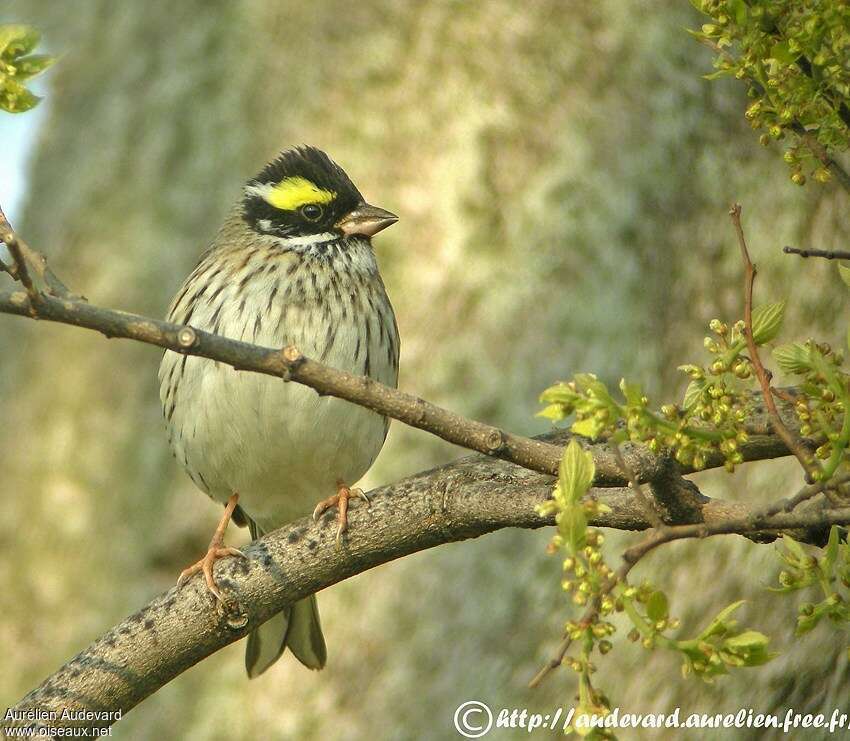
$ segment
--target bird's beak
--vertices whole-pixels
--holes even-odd
[[[340,220],[335,226],[348,236],[359,235],[370,237],[398,221],[398,216],[386,210],[363,202]]]

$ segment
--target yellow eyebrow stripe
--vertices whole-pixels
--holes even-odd
[[[269,204],[281,210],[295,210],[306,204],[327,204],[336,198],[336,192],[321,189],[308,179],[298,176],[293,176],[285,179],[270,188],[264,197]]]

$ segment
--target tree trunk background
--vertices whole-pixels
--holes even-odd
[[[544,430],[535,397],[551,382],[588,369],[615,383],[624,374],[666,400],[684,391],[675,365],[701,358],[707,320],[740,316],[742,276],[727,205],[740,199],[753,258],[758,262],[757,302],[789,298],[786,339],[798,331],[841,344],[847,295],[832,265],[782,256],[782,244],[846,249],[847,198],[831,186],[793,186],[776,145],[763,150],[742,116],[746,100],[741,84],[705,82],[710,55],[683,31],[702,22],[686,3],[447,2],[266,3],[256,0],[123,3],[83,0],[73,6],[42,0],[12,0],[10,19],[41,27],[49,50],[63,55],[49,76],[48,113],[34,150],[22,236],[49,255],[61,278],[99,304],[161,316],[245,181],[281,148],[301,142],[321,146],[342,164],[369,199],[401,215],[400,223],[377,240],[378,257],[398,316],[403,343],[401,387],[464,413],[526,434]],[[204,549],[220,512],[178,469],[167,448],[157,397],[158,351],[69,329],[6,318],[0,320],[0,448],[3,452],[0,585],[4,598],[0,707],[5,707],[107,628],[171,583]],[[195,667],[128,715],[114,730],[117,739],[449,738],[454,708],[467,699],[543,712],[574,702],[575,677],[563,669],[533,692],[525,684],[554,649],[570,609],[559,587],[560,563],[543,552],[550,533],[506,532],[418,555],[362,576],[319,595],[330,657],[326,671],[310,674],[288,656],[259,681],[246,681],[240,643]],[[846,697],[847,659],[843,642],[827,625],[792,646],[797,603],[764,590],[779,570],[772,548],[728,537],[664,547],[637,570],[671,592],[673,611],[691,632],[729,602],[746,596],[741,621],[770,634],[785,655],[757,672],[743,670],[712,685],[679,678],[677,657],[624,644],[599,665],[598,682],[625,711],[723,712],[740,708],[830,710]],[[396,424],[368,482],[385,482],[458,455],[457,449]],[[697,477],[710,496],[775,498],[794,490],[800,477],[790,462]],[[611,561],[627,536],[608,538]],[[248,534],[233,528],[229,540],[244,543]]]

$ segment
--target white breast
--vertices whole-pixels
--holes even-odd
[[[387,424],[381,415],[333,397],[321,397],[308,386],[242,371],[209,360],[166,352],[160,369],[161,395],[175,455],[199,487],[221,502],[236,491],[246,512],[266,530],[309,513],[315,503],[335,492],[338,480],[352,485],[367,471],[383,445]],[[398,339],[392,309],[379,277],[368,242],[352,242],[346,251],[315,257],[258,249],[235,273],[217,276],[189,312],[192,290],[174,304],[172,316],[195,327],[277,349],[292,344],[306,355],[341,370],[367,375],[394,387],[397,382]],[[239,283],[249,275],[251,289],[242,290]],[[225,301],[227,309],[218,311],[219,301]]]

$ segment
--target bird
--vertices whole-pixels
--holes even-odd
[[[395,314],[380,274],[371,238],[398,220],[397,215],[368,203],[343,169],[319,148],[303,145],[284,150],[247,183],[211,244],[172,299],[168,321],[266,347],[293,347],[320,363],[397,387],[400,341]],[[312,511],[315,520],[327,509],[337,508],[337,546],[346,529],[349,499],[366,496],[353,486],[371,466],[387,438],[389,419],[373,411],[331,396],[321,396],[309,387],[260,374],[240,372],[222,362],[166,350],[159,368],[160,396],[170,448],[197,488],[226,507],[204,557],[181,573],[178,588],[197,572],[203,573],[209,591],[219,600],[224,599],[213,574],[216,559],[245,556],[240,550],[222,545],[229,520],[248,527],[253,540]],[[260,676],[287,648],[309,669],[323,669],[328,656],[314,594],[288,607],[249,634],[245,660],[248,677]]]

